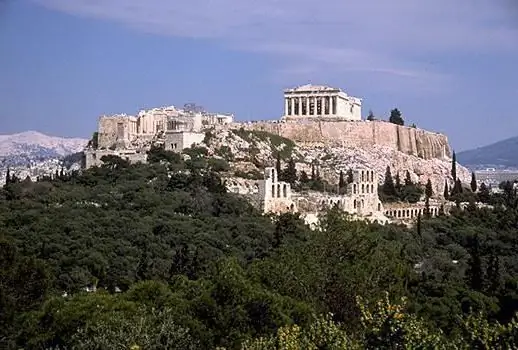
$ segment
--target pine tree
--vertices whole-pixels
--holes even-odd
[[[425,190],[425,194],[427,198],[431,198],[433,195],[433,187],[430,179],[429,178],[426,184]]]
[[[457,177],[456,164],[456,154],[454,150],[452,156],[451,174],[453,181],[456,181]]]
[[[372,111],[373,110],[369,110],[368,117],[367,115],[367,120],[371,121],[375,120],[375,117]]]
[[[409,186],[413,185],[409,171],[407,169],[405,179],[405,186]]]
[[[444,199],[447,200],[449,199],[450,194],[449,189],[448,182],[449,181],[445,180],[444,192],[443,196],[444,194]]]
[[[341,169],[339,176],[339,182],[338,186],[340,190],[341,189],[345,187],[345,183],[343,171]]]
[[[476,176],[474,172],[472,172],[471,187],[472,192],[475,193],[477,190],[477,185]]]
[[[404,120],[403,120],[401,112],[396,108],[394,108],[390,113],[389,122],[398,125],[404,125]]]
[[[397,195],[393,179],[391,173],[391,171],[390,166],[387,166],[384,183],[382,187],[382,190],[385,195],[394,199],[397,198]]]

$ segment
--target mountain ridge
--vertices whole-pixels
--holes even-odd
[[[515,136],[483,146],[457,153],[457,161],[463,165],[473,169],[490,167],[499,168],[518,168],[518,136]]]
[[[0,134],[0,157],[11,157],[24,155],[27,156],[41,156],[45,157],[50,156],[61,157],[72,153],[81,152],[88,142],[88,139],[52,136],[33,130],[12,134]]]

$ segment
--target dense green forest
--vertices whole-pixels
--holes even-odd
[[[518,308],[518,199],[512,188],[492,200],[495,208],[478,209],[471,204],[466,210],[453,210],[452,215],[431,219],[424,217],[411,228],[395,225],[382,226],[354,220],[333,208],[322,215],[320,230],[310,230],[296,214],[265,216],[243,199],[226,192],[220,173],[229,169],[223,160],[209,158],[203,149],[186,150],[187,157],[154,149],[147,165],[131,165],[118,157],[107,157],[103,166],[75,174],[61,174],[35,182],[11,177],[0,193],[0,348],[17,349],[423,349],[507,349],[516,346],[518,333],[514,316]]]

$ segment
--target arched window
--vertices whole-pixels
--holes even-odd
[[[355,199],[353,203],[354,209],[357,209],[357,202]]]
[[[354,194],[357,194],[357,186],[355,183],[353,186],[353,190]]]
[[[365,186],[363,183],[361,189],[362,187],[361,192],[363,195],[365,192]]]
[[[287,186],[285,183],[283,186],[283,197],[286,198],[287,198]]]
[[[374,193],[374,186],[375,185],[371,184],[371,193]]]
[[[280,198],[281,196],[281,188],[280,184],[277,184],[277,198]]]
[[[361,174],[361,180],[362,182],[365,181],[364,178],[364,171],[362,171]]]

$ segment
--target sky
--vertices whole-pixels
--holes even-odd
[[[365,117],[371,109],[378,118],[387,119],[391,109],[398,107],[407,123],[447,134],[455,150],[468,149],[518,135],[518,7],[510,0],[328,0],[324,2],[311,0],[191,0],[187,1],[143,0],[0,0],[0,134],[37,130],[51,135],[88,138],[95,131],[99,115],[119,113],[136,114],[140,109],[194,102],[213,112],[233,113],[238,120],[279,119],[283,113],[283,89],[310,83],[338,87],[349,94],[363,99],[362,113]]]

